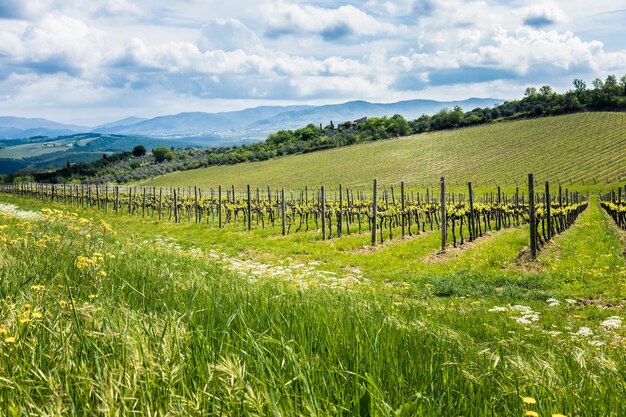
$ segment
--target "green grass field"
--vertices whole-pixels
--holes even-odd
[[[205,224],[163,222],[0,195],[0,365],[0,414],[5,415],[142,415],[311,416],[360,415],[383,416],[523,416],[527,410],[548,416],[555,414],[619,416],[626,414],[626,328],[623,308],[626,292],[625,242],[595,199],[572,228],[560,235],[531,264],[516,260],[528,241],[526,227],[497,231],[463,248],[437,253],[438,237],[429,232],[407,240],[395,240],[374,250],[366,247],[368,234],[319,241],[315,231],[281,237],[278,228],[245,231],[242,225],[220,230]],[[48,207],[65,211],[50,215],[39,211]],[[532,397],[537,404],[524,404],[523,397]]]
[[[449,184],[459,186],[471,180],[478,187],[499,185],[508,186],[523,185],[530,171],[541,181],[561,182],[569,186],[597,187],[617,182],[626,175],[626,113],[583,113],[563,116],[507,122],[456,130],[423,134],[409,137],[376,142],[259,162],[207,168],[169,174],[142,183],[149,186],[200,186],[206,188],[234,184],[238,189],[248,184],[254,187],[285,187],[293,189],[324,185],[333,189],[340,183],[349,186],[370,186],[372,178],[377,178],[380,184],[391,185],[404,181],[414,189],[436,185],[440,176],[445,176]]]

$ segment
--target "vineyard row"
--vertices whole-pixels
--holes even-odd
[[[81,207],[96,208],[102,211],[134,215],[179,223],[183,221],[208,224],[220,228],[242,226],[248,229],[280,226],[282,235],[314,229],[320,232],[322,240],[358,233],[371,233],[371,244],[375,245],[398,235],[405,237],[437,230],[441,232],[442,251],[451,243],[455,247],[483,236],[486,232],[528,224],[530,228],[530,248],[532,256],[555,235],[567,229],[587,206],[587,197],[577,192],[571,192],[559,186],[557,192],[552,193],[547,182],[543,192],[534,192],[535,182],[529,174],[528,194],[519,191],[519,186],[511,196],[498,191],[477,196],[469,182],[467,194],[446,193],[445,179],[441,177],[439,194],[427,189],[425,193],[406,192],[402,182],[397,196],[393,187],[380,193],[375,179],[370,195],[340,186],[330,199],[324,186],[314,190],[305,189],[287,196],[284,189],[273,191],[268,187],[262,194],[258,188],[254,191],[248,186],[243,193],[236,193],[234,187],[211,189],[208,193],[197,187],[182,189],[146,188],[93,185],[60,185],[31,183],[0,186],[0,192]]]
[[[626,231],[626,185],[623,189],[619,188],[601,196],[601,205],[613,219],[617,225],[617,226]]]

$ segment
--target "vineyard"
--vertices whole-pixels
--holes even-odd
[[[424,193],[416,192],[407,193],[403,181],[398,192],[391,186],[380,194],[376,180],[370,194],[340,186],[332,198],[327,195],[326,186],[316,190],[305,189],[287,196],[284,189],[273,192],[268,186],[261,195],[259,187],[253,192],[248,184],[244,193],[237,193],[234,186],[223,191],[221,186],[208,192],[197,187],[182,190],[177,188],[163,189],[112,186],[24,184],[1,186],[0,191],[41,200],[97,209],[167,221],[203,223],[219,229],[231,227],[280,229],[282,235],[301,232],[318,231],[321,241],[345,235],[369,233],[372,246],[398,236],[403,238],[435,230],[440,231],[442,251],[451,240],[453,248],[473,241],[488,232],[530,224],[531,255],[535,258],[537,248],[549,242],[555,234],[565,231],[587,207],[587,196],[558,187],[558,192],[551,194],[547,181],[543,193],[534,193],[535,180],[530,174],[527,195],[516,187],[515,194],[507,195],[498,187],[496,192],[485,193],[477,198],[469,182],[467,194],[446,192],[445,179],[441,178],[439,193],[426,189]]]
[[[436,189],[410,190],[373,183],[368,187],[305,188],[297,191],[251,187],[177,188],[27,184],[4,186],[0,195],[0,342],[0,413],[4,415],[223,415],[234,416],[295,415],[446,416],[469,415],[620,415],[626,412],[622,371],[626,358],[626,332],[622,307],[626,288],[625,241],[613,230],[623,223],[626,192],[621,187],[599,197],[529,178],[519,189],[476,192],[468,182],[465,192],[448,192],[443,177]]]
[[[196,186],[207,188],[216,184],[234,184],[239,190],[250,184],[253,188],[269,186],[275,189],[312,187],[321,184],[343,184],[353,187],[371,188],[370,179],[376,178],[383,184],[399,186],[401,180],[413,189],[436,188],[438,176],[445,176],[450,189],[466,190],[466,180],[471,179],[477,189],[489,190],[499,185],[507,189],[525,185],[524,177],[531,171],[536,177],[555,184],[559,181],[570,188],[593,189],[599,191],[608,184],[616,185],[626,174],[623,168],[626,164],[626,115],[622,112],[598,112],[498,123],[489,125],[416,135],[403,138],[386,140],[307,154],[283,157],[268,161],[213,167],[169,174],[141,183],[147,187],[183,187]]]
[[[622,195],[622,188],[617,189],[617,191],[614,190],[607,194],[603,195],[601,204],[602,206],[612,218],[618,227],[626,231],[626,187],[624,187]]]

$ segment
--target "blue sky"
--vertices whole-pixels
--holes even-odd
[[[527,86],[549,84],[562,91],[570,88],[572,78],[583,78],[589,82],[596,77],[626,74],[626,0],[615,1],[557,0],[553,1],[399,0],[335,1],[161,0],[0,0],[0,115],[39,117],[91,125],[129,116],[149,117],[185,111],[223,111],[268,104],[333,103],[357,99],[385,102],[417,98],[445,100],[478,97],[519,98]]]

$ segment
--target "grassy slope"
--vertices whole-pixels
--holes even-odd
[[[526,173],[534,172],[538,180],[590,185],[616,181],[625,174],[626,158],[626,113],[585,113],[555,117],[501,123],[471,128],[425,134],[288,157],[267,161],[201,169],[170,174],[147,181],[146,186],[193,186],[210,187],[233,184],[239,188],[246,185],[299,188],[305,185],[316,186],[323,184],[332,187],[340,183],[352,186],[368,186],[374,177],[382,184],[391,185],[404,181],[415,187],[433,186],[440,176],[445,176],[451,185],[462,184],[469,180],[480,186],[525,184]]]
[[[493,234],[465,251],[434,261],[429,257],[438,245],[431,234],[395,244],[377,252],[355,252],[368,236],[349,236],[327,242],[312,241],[306,233],[280,238],[263,231],[211,230],[207,225],[162,223],[77,209],[80,215],[109,221],[118,235],[100,234],[97,226],[79,226],[77,231],[53,221],[29,225],[0,215],[0,236],[24,241],[0,245],[0,297],[12,297],[1,303],[0,377],[8,389],[0,390],[0,410],[3,414],[102,415],[137,413],[155,415],[272,415],[367,415],[366,407],[374,415],[499,416],[524,415],[521,396],[535,396],[539,404],[529,407],[543,415],[622,415],[626,413],[624,328],[613,330],[599,324],[610,316],[624,316],[617,302],[624,298],[626,277],[619,239],[594,201],[572,229],[556,238],[554,251],[544,251],[533,273],[513,263],[519,249],[526,243],[520,228]],[[331,287],[331,281],[305,283],[277,278],[256,280],[224,272],[211,262],[210,249],[229,250],[263,262],[326,260],[325,268],[343,265],[361,266],[374,287]],[[96,270],[77,270],[76,256],[112,252]],[[509,306],[522,303],[540,314],[528,325],[515,321],[525,314]],[[170,236],[193,252],[151,244],[159,236]],[[2,196],[0,201],[35,209],[47,203]],[[28,324],[20,323],[27,305],[43,315]],[[601,270],[601,276],[571,276],[568,271],[583,271]],[[566,304],[564,298],[591,299],[600,304]],[[584,326],[592,330],[594,336],[571,336]],[[562,304],[549,307],[546,298],[557,297]],[[75,299],[76,311],[59,303]],[[388,278],[402,282],[402,286],[389,285]],[[489,311],[495,304],[507,311]],[[42,291],[30,287],[34,284],[46,286]],[[59,245],[46,240],[59,236]],[[97,269],[108,273],[99,278]]]

